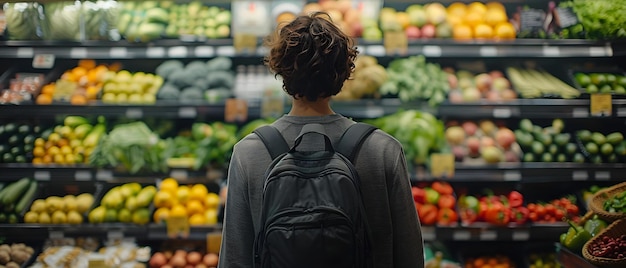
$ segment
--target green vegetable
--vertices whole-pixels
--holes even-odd
[[[6,22],[6,29],[9,39],[14,40],[40,40],[46,37],[48,33],[47,29],[44,25],[46,24],[44,20],[45,17],[43,7],[41,4],[33,2],[32,3],[21,2],[17,3],[6,3],[4,6],[4,11]]]
[[[83,146],[87,147],[88,148],[94,148],[99,143],[100,139],[104,134],[106,130],[105,118],[101,116],[98,119],[99,122],[92,129],[83,140]]]
[[[189,63],[185,66],[185,72],[186,72],[195,79],[202,78],[206,77],[209,73],[209,71],[207,65],[202,61],[196,60]]]
[[[33,180],[31,180],[27,189],[19,200],[19,201],[15,207],[15,213],[20,213],[24,212],[29,202],[31,202],[35,196],[37,189],[38,185],[37,181]]]
[[[157,94],[158,99],[171,100],[177,100],[179,99],[180,91],[177,87],[170,83],[165,83],[159,90]]]
[[[594,215],[591,219],[587,220],[584,225],[584,229],[592,235],[590,236],[595,236],[607,227],[607,223],[598,217],[598,215]]]
[[[1,198],[0,203],[5,206],[5,211],[8,206],[9,207],[13,208],[18,200],[22,195],[28,188],[30,182],[30,178],[24,178],[12,183],[3,190],[1,194]]]
[[[224,57],[216,57],[216,58],[209,60],[206,64],[208,71],[212,72],[213,71],[230,71],[232,67],[232,61],[230,58]]]
[[[163,77],[167,78],[173,72],[177,70],[181,70],[184,68],[184,64],[179,60],[167,60],[162,63],[155,69],[155,73],[160,76]]]
[[[50,38],[57,40],[81,40],[80,31],[80,15],[81,11],[80,4],[75,4],[75,2],[52,2],[45,4],[45,13],[50,32]]]
[[[209,85],[208,87],[211,88],[216,88],[220,87],[227,88],[232,88],[234,84],[235,78],[234,74],[230,71],[213,71],[207,75],[206,79]]]
[[[88,124],[90,123],[85,117],[81,116],[66,116],[64,120],[64,125],[69,127],[74,128],[78,127],[79,125]]]
[[[572,1],[561,2],[559,6],[566,7],[571,7],[576,14],[584,30],[586,39],[616,39],[626,37],[626,15],[626,0],[597,0],[593,1],[585,0],[570,0]]]
[[[179,101],[187,103],[192,102],[202,101],[204,98],[203,90],[200,89],[192,86],[193,87],[188,87],[182,90],[179,96]]]
[[[577,225],[570,221],[568,221],[570,227],[567,232],[563,240],[563,245],[576,253],[580,254],[584,244],[592,237],[591,233],[584,229],[584,227]]]

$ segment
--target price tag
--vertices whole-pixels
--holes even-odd
[[[504,174],[504,180],[507,181],[520,181],[522,176],[521,177],[521,173],[518,171],[505,171]]]
[[[596,171],[595,174],[595,179],[598,180],[610,180],[611,176],[609,171]]]
[[[195,56],[198,57],[213,57],[215,53],[215,49],[211,46],[197,46],[194,51]]]
[[[601,57],[610,56],[606,48],[602,47],[590,47],[589,49],[589,53],[590,57]]]
[[[384,109],[381,107],[374,106],[372,107],[367,107],[363,112],[365,117],[368,118],[377,118],[381,117],[385,115]]]
[[[560,55],[560,51],[559,47],[555,47],[545,46],[542,51],[543,51],[543,55],[547,57],[559,57]]]
[[[141,108],[130,108],[128,109],[127,109],[125,114],[127,118],[132,119],[139,119],[143,117],[143,112]]]
[[[480,240],[488,241],[492,241],[497,239],[497,232],[493,230],[482,230],[480,233]]]
[[[171,58],[183,58],[187,57],[188,51],[186,47],[182,46],[177,46],[169,48],[168,52],[168,56]]]
[[[571,8],[556,7],[554,11],[556,21],[560,28],[566,28],[576,24],[579,23],[577,15],[574,12]]]
[[[588,176],[589,176],[587,171],[577,170],[572,172],[572,179],[575,181],[583,181],[588,180]]]
[[[111,58],[125,58],[128,56],[128,52],[126,47],[112,47],[109,53]]]
[[[530,232],[527,230],[513,230],[512,235],[512,240],[517,241],[525,241],[529,240],[530,236]]]
[[[178,116],[181,118],[195,118],[197,115],[197,110],[194,108],[196,107],[180,107],[178,112]]]
[[[33,57],[33,61],[32,64],[33,68],[42,69],[49,69],[53,67],[55,62],[55,55],[53,54],[38,54]]]
[[[275,94],[273,90],[267,90],[264,94],[261,104],[261,117],[266,118],[270,117],[271,118],[276,118],[284,114],[285,105],[284,104],[284,99],[282,96]]]
[[[217,48],[217,55],[220,56],[231,57],[235,55],[236,53],[236,49],[233,47],[235,46],[221,46]]]
[[[425,57],[440,57],[442,54],[442,50],[440,46],[427,45],[423,47],[422,51]]]
[[[188,174],[187,170],[181,169],[175,169],[170,172],[170,176],[171,178],[182,179],[186,179],[188,178]]]
[[[626,117],[626,108],[622,107],[618,107],[616,112],[618,117]]]
[[[107,238],[111,240],[118,240],[124,238],[124,233],[120,230],[111,230],[107,232]]]
[[[479,51],[480,56],[487,57],[494,57],[498,55],[496,47],[490,46],[482,46]]]
[[[35,171],[33,177],[34,175],[35,180],[40,181],[49,181],[51,177],[49,171]]]
[[[445,177],[449,178],[454,176],[455,168],[454,154],[447,154],[437,153],[435,154],[431,154],[431,164],[430,168],[432,176],[436,178]]]
[[[384,33],[384,45],[386,54],[391,55],[399,54],[400,55],[405,55],[408,50],[408,40],[406,34],[402,31],[388,31]]]
[[[98,170],[96,173],[96,178],[97,180],[101,180],[105,181],[110,180],[113,178],[113,174],[112,171],[108,170]]]
[[[430,226],[422,226],[421,231],[422,229],[422,236],[423,240],[428,241],[435,241],[436,239],[436,231],[434,227]]]
[[[162,47],[148,47],[146,50],[146,56],[149,58],[161,58],[165,56],[165,49]]]
[[[585,108],[573,108],[572,113],[572,117],[575,118],[585,118],[589,117],[589,110]]]
[[[171,216],[166,219],[167,236],[171,238],[180,237],[178,236],[185,238],[189,236],[190,230],[190,225],[188,219],[188,217],[184,216]]]
[[[494,108],[493,111],[493,117],[496,118],[510,118],[512,114],[512,112],[510,108]]]
[[[591,95],[590,104],[590,114],[593,116],[610,116],[612,113],[612,98],[611,94],[593,94]]]
[[[60,239],[64,238],[64,233],[61,231],[50,231],[49,234],[49,238],[52,239]]]
[[[81,47],[75,47],[70,49],[70,57],[73,58],[82,59],[87,58],[87,48]]]
[[[88,181],[92,179],[92,175],[90,171],[84,170],[80,170],[75,172],[75,180],[78,181]]]
[[[384,56],[385,54],[385,47],[380,45],[371,45],[367,47],[367,54],[371,55],[372,56]]]
[[[463,241],[470,240],[471,236],[471,234],[469,231],[465,230],[455,230],[452,235],[454,240],[459,241]]]
[[[225,105],[225,121],[230,123],[237,122],[246,122],[248,115],[248,106],[246,101],[242,99],[231,98],[226,100]]]
[[[206,239],[207,243],[207,252],[212,253],[219,253],[220,247],[221,246],[222,234],[221,232],[209,232],[211,233],[207,233]]]
[[[20,58],[29,58],[33,57],[34,53],[34,49],[31,47],[20,47],[18,48],[17,49],[17,57]]]
[[[258,44],[258,40],[257,35],[240,33],[241,34],[235,34],[233,42],[236,53],[242,53],[253,54],[256,50]]]

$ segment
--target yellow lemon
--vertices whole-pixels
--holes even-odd
[[[155,195],[153,202],[156,208],[163,208],[165,207],[170,208],[176,203],[174,198],[170,192],[166,191],[158,191]]]
[[[179,204],[177,204],[173,206],[170,211],[169,216],[176,217],[185,217],[189,214],[187,214],[187,210],[184,205]]]
[[[200,201],[196,200],[189,200],[186,206],[186,207],[188,214],[192,214],[200,213],[204,211],[204,207],[202,203]]]
[[[200,213],[196,214],[193,214],[189,219],[189,224],[193,226],[194,225],[205,225],[206,223],[206,219],[204,215]]]
[[[183,186],[179,186],[177,191],[176,193],[176,197],[179,203],[184,204],[186,204],[189,199],[190,195],[190,189],[188,186],[182,185]]]
[[[153,217],[155,223],[161,223],[166,221],[169,216],[170,211],[169,208],[165,207],[160,207],[162,208],[159,208],[154,212]]]
[[[168,191],[172,193],[176,193],[179,186],[177,181],[175,179],[171,178],[166,178],[160,183],[159,188],[160,190],[164,191]]]
[[[220,203],[220,196],[214,193],[208,193],[204,201],[204,204],[207,209],[211,208],[212,209],[216,209],[219,207]]]
[[[30,210],[34,212],[39,213],[46,211],[46,201],[42,199],[38,199],[34,201],[33,202],[30,209]]]
[[[217,224],[218,220],[218,211],[215,209],[209,209],[205,211],[206,224]]]
[[[192,186],[190,192],[190,200],[194,200],[203,201],[208,193],[208,190],[206,186],[202,184],[196,184]]]
[[[33,211],[28,211],[24,216],[24,222],[27,223],[38,223],[39,217],[38,213]]]

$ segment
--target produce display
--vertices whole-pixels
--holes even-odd
[[[6,22],[6,29],[8,37],[12,40],[43,40],[47,33],[47,27],[45,27],[44,14],[43,6],[39,3],[33,2],[21,2],[19,3],[5,3],[3,6]]]
[[[135,242],[128,240],[123,240],[109,239],[99,242],[98,238],[92,237],[76,237],[78,238],[47,239],[44,244],[43,248],[30,267],[87,267],[95,263],[107,266],[134,267],[144,267],[150,256],[150,247],[139,247]]]
[[[624,135],[620,132],[611,132],[606,135],[600,132],[584,129],[576,132],[576,137],[580,143],[582,152],[587,158],[587,162],[594,163],[614,163],[623,162],[626,157],[626,142],[624,139]]]
[[[413,197],[420,221],[421,225],[456,225],[458,222],[458,216],[456,210],[456,203],[457,201],[452,187],[448,182],[442,181],[436,181],[428,185],[415,185],[411,187]]]
[[[77,195],[51,196],[44,198],[35,199],[30,206],[30,209],[24,215],[23,223],[42,224],[82,224],[85,220],[84,216],[91,208],[94,202],[94,196],[90,193],[84,193]]]
[[[347,34],[353,37],[362,37],[366,40],[375,41],[380,41],[382,38],[382,33],[375,18],[368,18],[362,14],[362,10],[355,5],[354,1],[350,0],[321,0],[308,3],[302,9],[301,14],[309,14],[318,11],[323,11],[328,13],[335,24]]]
[[[444,69],[449,73],[448,78],[451,90],[448,95],[448,98],[451,103],[473,102],[481,100],[494,101],[507,101],[517,99],[517,93],[511,88],[511,84],[501,71],[495,70],[489,72],[485,72],[477,74],[464,70],[455,71],[450,68]]]
[[[150,222],[151,216],[149,207],[155,196],[157,191],[156,187],[151,185],[143,186],[138,183],[126,183],[121,185],[115,186],[108,190],[102,197],[98,206],[91,210],[88,215],[88,222],[93,223],[113,222],[132,223],[142,225]]]
[[[521,145],[524,154],[523,159],[524,162],[570,162],[581,163],[585,162],[585,158],[575,140],[571,134],[563,131],[565,127],[563,120],[559,119],[554,119],[551,124],[544,127],[535,124],[529,119],[522,119],[519,124],[519,128],[514,131],[517,142]]]
[[[156,101],[156,94],[164,83],[164,79],[160,76],[149,73],[139,72],[131,73],[126,70],[122,70],[116,73],[108,72],[105,76],[104,83],[102,89],[102,94],[101,98],[103,103],[110,104],[154,104]]]
[[[33,127],[29,124],[7,123],[9,124],[0,125],[0,140],[6,141],[6,143],[0,143],[0,163],[25,163],[30,162],[33,158],[32,154],[35,146],[36,137],[41,134],[41,127],[37,126]]]
[[[516,267],[515,263],[514,263],[510,257],[505,255],[499,254],[493,255],[486,255],[467,258],[464,263],[464,268],[479,268],[498,267],[509,268]]]
[[[571,8],[575,13],[584,31],[584,38],[591,39],[617,39],[626,37],[626,28],[623,26],[626,25],[626,18],[618,14],[626,13],[626,1],[622,0],[612,1],[596,1],[572,0],[570,1],[561,1],[559,4],[560,7]]]
[[[0,104],[19,104],[27,101],[29,102],[33,100],[33,96],[38,92],[42,85],[44,79],[44,75],[40,73],[31,73],[18,72],[14,76],[10,81],[6,88],[3,88],[3,85],[0,85]]]
[[[590,73],[576,72],[574,75],[574,79],[578,86],[586,93],[592,94],[597,93],[609,93],[621,95],[626,95],[626,76],[621,74],[609,73]]]
[[[11,244],[0,244],[0,264],[8,268],[15,268],[24,267],[24,266],[32,256],[34,253],[34,249],[30,246],[28,246],[22,243],[15,243]]]
[[[539,202],[532,202],[527,204],[526,207],[528,210],[528,220],[532,222],[547,222],[551,223],[558,222],[566,222],[568,221],[579,222],[580,218],[580,209],[576,203],[577,202],[576,198],[572,196],[569,196],[551,200],[545,203]]]
[[[555,253],[532,253],[528,256],[527,261],[528,265],[529,264],[528,268],[559,268],[563,267],[559,261],[558,262],[557,257]]]
[[[508,76],[513,86],[522,98],[531,98],[554,97],[566,99],[576,98],[581,95],[581,91],[573,87],[546,71],[530,68],[508,67],[506,70]]]
[[[194,123],[189,131],[185,130],[180,133],[176,137],[165,139],[165,149],[164,153],[167,166],[171,168],[189,168],[195,170],[208,166],[221,167],[225,165],[228,158],[232,152],[232,148],[238,140],[236,136],[237,129],[234,125],[226,124],[219,122],[214,122],[210,124],[206,123]]]
[[[365,55],[359,55],[355,61],[355,69],[351,79],[345,82],[339,94],[335,95],[332,99],[339,100],[350,100],[375,97],[380,97],[378,90],[387,80],[387,71],[382,65],[378,64],[378,60],[374,57]]]
[[[81,26],[80,22],[81,18],[81,2],[63,1],[65,2],[53,2],[45,4],[44,8],[45,16],[49,33],[48,39],[57,40],[70,40],[74,41],[82,39],[81,34]]]
[[[596,257],[600,257],[612,259],[626,259],[626,234],[617,237],[613,237],[606,235],[601,235],[599,239],[590,244],[589,248],[590,254]]]
[[[448,123],[445,132],[445,137],[455,157],[455,162],[490,164],[502,162],[519,162],[521,154],[520,147],[516,141],[516,136],[513,131],[504,126],[497,126],[492,120],[483,120],[479,122],[468,121],[460,122],[453,121]]]
[[[603,204],[603,209],[608,212],[611,213],[626,213],[626,191],[621,191],[623,192],[618,193],[615,195],[606,200]]]
[[[191,226],[217,224],[217,217],[220,204],[220,198],[218,194],[209,192],[205,185],[201,184],[181,185],[173,178],[166,178],[160,182],[158,189],[153,200],[154,207],[156,208],[153,215],[154,222],[159,223],[165,223],[169,217],[186,217]]]
[[[37,181],[30,178],[23,178],[10,183],[0,183],[0,223],[19,223],[19,215],[21,215],[27,207],[29,203],[34,197],[36,193],[38,185]]]
[[[388,79],[379,89],[381,95],[385,96],[389,95],[396,96],[403,102],[418,100],[427,100],[431,106],[436,106],[445,100],[450,88],[450,84],[448,80],[448,74],[442,70],[439,64],[426,62],[426,58],[422,55],[395,59],[387,66],[387,73]]]
[[[152,256],[149,261],[149,267],[152,268],[181,267],[209,268],[213,267],[217,267],[219,258],[217,254],[213,253],[209,253],[203,254],[197,251],[192,251],[188,252],[184,250],[175,250],[174,252],[170,251],[159,252],[155,252]]]

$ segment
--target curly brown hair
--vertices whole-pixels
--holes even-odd
[[[354,61],[358,53],[353,40],[335,25],[328,14],[324,12],[316,12],[309,15],[303,15],[284,25],[277,27],[276,31],[265,40],[265,44],[270,50],[268,55],[264,58],[264,62],[275,75],[283,78],[283,89],[290,95],[297,99],[303,97],[310,101],[315,101],[319,98],[325,98],[338,94],[344,83],[351,75],[355,67]]]

